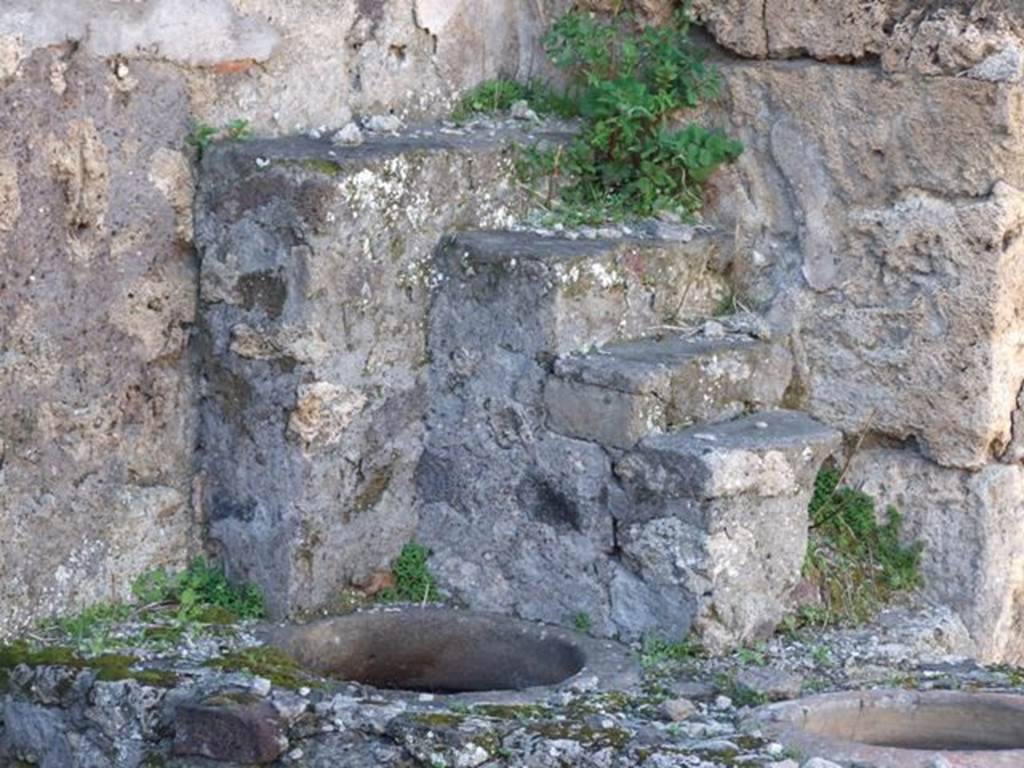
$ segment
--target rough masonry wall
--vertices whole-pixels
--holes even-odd
[[[178,563],[199,547],[206,522],[192,506],[197,412],[193,347],[198,279],[191,231],[195,152],[185,144],[193,120],[220,126],[244,118],[262,135],[340,126],[356,115],[394,111],[407,120],[446,113],[459,91],[499,72],[526,78],[539,71],[537,38],[552,10],[542,3],[423,0],[133,0],[8,0],[0,6],[0,407],[0,637],[54,612],[125,594],[135,573],[155,565]],[[405,351],[414,356],[418,343],[410,340]]]
[[[188,503],[194,424],[188,340],[195,309],[195,266],[191,249],[190,168],[181,147],[187,128],[187,96],[179,79],[164,65],[138,62],[119,72],[100,60],[73,56],[70,45],[35,52],[21,64],[16,76],[0,81],[0,567],[0,635],[55,610],[125,595],[130,579],[146,568],[182,561],[197,541]]]
[[[375,136],[362,146],[345,148],[309,139],[231,144],[211,150],[203,162],[196,221],[201,257],[200,285],[202,420],[198,453],[202,502],[211,545],[222,555],[231,575],[260,585],[274,617],[329,608],[344,588],[368,584],[414,535],[416,522],[413,475],[422,450],[427,356],[425,329],[428,288],[437,278],[432,255],[444,232],[475,226],[504,227],[525,208],[505,141],[526,136],[452,136],[433,132],[415,139]]]
[[[526,79],[546,73],[545,59],[537,41],[563,0],[229,0],[8,0],[0,12],[0,70],[38,47],[74,40],[85,53],[95,56],[158,59],[176,64],[188,88],[194,117],[216,125],[244,117],[261,133],[280,133],[343,125],[354,115],[393,111],[405,118],[444,115],[463,89],[499,74]]]
[[[1003,3],[832,3],[735,0],[701,7],[719,44],[742,57],[772,57],[784,61],[725,59],[723,97],[713,116],[730,122],[748,146],[737,165],[717,177],[711,215],[738,239],[733,273],[750,301],[766,307],[776,328],[792,334],[802,406],[864,446],[847,476],[900,508],[908,516],[908,535],[924,539],[927,594],[958,609],[985,658],[1021,660],[1024,566],[1012,553],[1024,538],[1018,398],[1024,376],[1024,240],[1024,101],[1020,10]]]

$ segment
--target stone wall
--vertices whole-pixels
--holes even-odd
[[[191,237],[195,151],[185,145],[191,123],[247,119],[259,135],[341,126],[355,115],[393,111],[408,120],[446,113],[460,91],[498,72],[525,78],[541,72],[537,38],[551,10],[547,3],[330,0],[7,0],[0,9],[0,398],[0,637],[54,612],[125,594],[135,573],[157,565],[178,563],[199,548],[206,523],[193,502],[198,419],[193,346],[199,276]],[[394,344],[414,356],[419,346],[398,336]]]
[[[295,140],[254,141],[214,148],[203,160],[197,210],[197,240],[202,256],[200,283],[202,425],[198,455],[203,506],[211,545],[222,555],[231,575],[261,585],[274,617],[329,607],[344,587],[369,583],[375,571],[386,570],[404,543],[414,536],[416,521],[413,475],[422,450],[426,359],[425,329],[428,288],[436,279],[432,254],[444,232],[478,225],[503,227],[524,211],[523,195],[514,183],[508,141],[529,139],[519,131],[506,136],[432,133],[413,138],[374,135],[359,147],[338,147],[327,141]]]
[[[407,121],[444,114],[461,89],[499,73],[525,78],[545,72],[537,37],[564,1],[368,0],[9,0],[0,11],[0,424],[0,635],[49,612],[124,593],[133,574],[154,564],[178,562],[198,548],[213,505],[195,505],[212,486],[194,482],[198,405],[195,333],[198,277],[192,242],[193,152],[184,150],[190,119],[222,125],[240,117],[266,136],[342,125],[355,115],[393,111]],[[851,3],[834,0],[695,0],[724,77],[723,99],[708,114],[740,134],[749,148],[738,163],[715,178],[707,217],[736,240],[735,256],[725,271],[750,304],[766,310],[777,338],[790,336],[798,370],[793,402],[863,445],[848,478],[901,505],[911,534],[925,539],[929,595],[959,608],[985,657],[1019,660],[1024,571],[1010,544],[1024,539],[1022,488],[1024,253],[1024,14],[1014,0]],[[347,351],[290,382],[311,406],[292,432],[311,445],[326,436],[317,417],[348,409],[337,393]],[[272,369],[288,338],[239,330],[267,296],[255,285],[249,306],[228,303],[213,345],[231,343],[250,354],[235,365]],[[384,383],[399,390],[413,380],[423,337],[387,325],[402,372]],[[338,218],[344,203],[329,189],[298,201]],[[402,516],[392,539],[368,554],[361,571],[382,560],[413,523]],[[308,301],[308,326],[330,325],[334,314]],[[295,175],[276,167],[266,172],[301,198]],[[671,2],[643,0],[649,19],[663,18]],[[353,297],[363,287],[354,283],[326,293],[331,301]],[[427,236],[397,262],[406,267],[423,257]],[[377,455],[351,490],[375,476]],[[401,306],[403,287],[381,284]],[[408,478],[411,453],[399,463]]]
[[[463,0],[133,0],[8,0],[0,14],[0,67],[16,68],[19,60],[33,49],[75,40],[82,54],[99,58],[156,59],[174,64],[187,88],[195,118],[219,125],[236,118],[248,119],[259,132],[284,133],[323,126],[339,127],[356,113],[395,112],[406,118],[446,113],[462,89],[499,74],[525,79],[543,74],[547,65],[536,41],[561,0],[489,0],[485,3]]]
[[[118,70],[97,59],[75,55],[68,45],[33,52],[0,87],[0,399],[0,634],[60,608],[124,595],[132,577],[148,567],[181,561],[196,545],[189,501],[195,419],[188,342],[195,311],[195,263],[191,248],[191,169],[182,149],[188,126],[188,96],[179,78],[168,65],[141,61]]]
[[[713,116],[729,121],[748,146],[739,163],[716,179],[711,217],[738,237],[733,272],[749,301],[765,308],[777,330],[791,334],[798,365],[799,401],[811,414],[846,431],[851,446],[861,444],[848,478],[900,507],[908,518],[908,535],[925,540],[926,593],[959,609],[985,658],[1021,660],[1024,566],[1012,552],[1024,533],[1021,496],[1018,396],[1024,379],[1023,327],[1024,101],[1021,9],[1007,3],[819,3],[736,0],[700,6],[718,43],[731,53],[723,59],[724,95]]]

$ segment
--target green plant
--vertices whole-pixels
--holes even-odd
[[[131,588],[136,603],[100,603],[92,605],[74,615],[42,621],[36,629],[46,642],[59,641],[90,657],[126,647],[146,646],[151,648],[166,647],[180,641],[184,634],[198,630],[209,632],[220,631],[212,627],[232,624],[241,619],[261,618],[264,612],[262,596],[257,588],[246,585],[236,587],[229,582],[223,571],[210,565],[202,558],[194,558],[183,571],[175,573],[162,569],[151,570],[137,577]]]
[[[744,665],[763,666],[767,663],[767,658],[762,648],[742,648],[736,653],[739,659]]]
[[[186,143],[196,148],[199,155],[201,157],[206,148],[213,142],[219,132],[217,128],[202,121],[193,124],[192,130],[186,138]]]
[[[832,663],[830,649],[824,645],[815,645],[811,651],[811,657],[814,662],[820,666],[831,666]]]
[[[719,78],[689,39],[692,22],[687,3],[666,27],[650,27],[638,32],[630,14],[622,13],[605,22],[592,14],[574,10],[557,19],[545,41],[554,64],[568,74],[569,96],[576,102],[584,124],[578,136],[564,146],[531,149],[519,170],[529,180],[548,179],[548,204],[560,204],[567,219],[579,221],[653,215],[666,210],[691,216],[702,204],[701,187],[718,167],[740,156],[744,146],[721,132],[693,123],[678,127],[683,112],[718,94]]]
[[[134,597],[143,604],[174,605],[178,620],[187,622],[204,621],[211,623],[228,623],[234,619],[250,619],[262,617],[264,612],[262,596],[258,588],[250,585],[234,586],[227,578],[223,570],[209,565],[202,557],[197,557],[183,570],[177,573],[170,573],[164,569],[153,570],[143,574],[135,580],[132,589]]]
[[[902,519],[898,511],[891,506],[886,509],[883,522],[879,521],[875,499],[862,491],[840,486],[840,473],[833,469],[824,469],[819,473],[810,505],[811,535],[804,567],[804,576],[818,587],[822,600],[822,606],[804,606],[797,616],[804,625],[826,625],[864,622],[897,593],[914,589],[920,585],[920,559],[922,548],[920,544],[902,545],[900,538]]]
[[[700,642],[691,636],[675,642],[653,635],[648,635],[643,641],[640,654],[641,665],[645,668],[650,668],[668,662],[678,662],[690,660],[703,656],[705,652]]]
[[[235,119],[229,123],[224,129],[227,138],[234,141],[246,140],[252,136],[252,130],[248,120],[244,119]]]
[[[382,602],[432,602],[438,600],[436,582],[428,567],[430,551],[415,541],[411,541],[404,546],[400,554],[392,563],[392,570],[395,580],[395,586],[378,592],[377,599]]]
[[[741,707],[756,707],[768,703],[768,697],[763,693],[752,689],[739,683],[733,675],[723,672],[719,672],[714,675],[714,685],[719,692],[731,699],[734,705]]]
[[[480,84],[461,97],[452,114],[452,118],[457,122],[464,122],[475,114],[503,112],[508,110],[517,102],[525,100],[538,115],[555,115],[566,118],[576,116],[576,105],[569,99],[557,93],[545,83],[533,79],[526,84],[505,78],[497,78]]]
[[[192,128],[186,139],[187,144],[196,148],[198,158],[201,159],[206,149],[217,139],[226,139],[234,141],[241,141],[252,137],[252,130],[248,120],[239,118],[232,121],[220,128],[201,121],[193,123]]]
[[[113,639],[114,633],[119,624],[130,618],[133,613],[132,606],[116,603],[100,603],[86,608],[75,615],[43,622],[39,628],[45,633],[58,633],[79,651],[89,654],[98,654],[116,645]]]
[[[588,613],[584,612],[579,612],[573,618],[573,625],[578,632],[587,633],[592,629],[592,620]]]
[[[734,291],[730,289],[720,297],[713,313],[714,317],[721,317],[736,314],[740,308],[740,304],[738,296]]]

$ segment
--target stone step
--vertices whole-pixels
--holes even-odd
[[[639,333],[668,321],[681,307],[709,312],[722,283],[704,266],[719,245],[713,234],[694,230],[689,237],[676,241],[635,238],[575,239],[522,232],[473,231],[446,237],[435,257],[439,278],[432,292],[428,323],[426,443],[416,476],[420,501],[418,539],[433,551],[431,565],[446,590],[466,605],[556,622],[583,611],[593,619],[593,631],[610,636],[618,631],[608,617],[608,564],[615,549],[613,509],[621,495],[606,451],[597,444],[553,434],[545,426],[543,387],[556,356]]]
[[[772,408],[780,404],[792,377],[793,358],[784,346],[761,341],[744,334],[731,334],[716,338],[673,335],[640,339],[608,345],[590,352],[565,356],[556,361],[553,375],[547,381],[545,396],[549,428],[563,435],[597,442],[609,447],[628,449],[654,430],[666,430],[697,422],[715,422],[733,418],[750,410]]]
[[[676,500],[705,500],[749,494],[771,497],[809,491],[822,461],[838,448],[839,433],[801,412],[779,410],[751,414],[727,422],[700,425],[647,437],[617,464],[618,475],[639,499],[655,496],[661,503]]]
[[[574,238],[529,232],[473,231],[450,236],[442,244],[437,264],[446,294],[453,297],[461,286],[461,300],[487,307],[492,319],[500,316],[511,325],[543,325],[543,334],[531,345],[555,357],[613,341],[651,333],[668,324],[710,314],[727,289],[724,279],[709,267],[727,244],[719,233],[706,229],[684,228],[675,240],[637,237]],[[506,330],[511,336],[521,331],[511,326]]]
[[[721,651],[766,638],[788,610],[788,596],[800,579],[807,543],[809,519],[807,507],[821,463],[840,447],[840,434],[802,413],[787,411],[755,413],[732,421],[650,436],[618,462],[615,469],[628,499],[617,519],[617,537],[623,569],[612,586],[612,599],[646,602],[651,608],[633,614],[655,616],[665,626],[692,626],[711,650]]]

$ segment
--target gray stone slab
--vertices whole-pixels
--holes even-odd
[[[792,357],[784,347],[738,335],[712,338],[671,335],[612,344],[590,352],[562,357],[555,364],[556,376],[549,379],[545,398],[551,428],[559,433],[621,449],[632,448],[645,434],[696,422],[714,422],[732,418],[747,411],[775,407],[781,403],[792,376]]]

